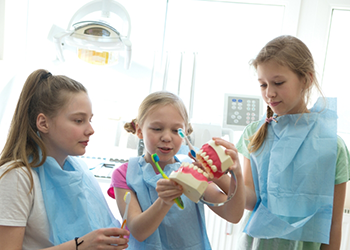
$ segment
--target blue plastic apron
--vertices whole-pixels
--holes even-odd
[[[269,239],[274,238],[325,243],[329,244],[329,236],[332,219],[333,198],[335,178],[335,170],[337,154],[337,124],[336,99],[327,99],[327,108],[320,98],[310,112],[302,115],[298,114],[286,115],[277,118],[278,123],[273,122],[269,123],[267,136],[264,143],[259,150],[251,154],[251,165],[256,193],[258,201],[251,217],[244,231],[252,237]],[[264,124],[265,118],[259,124]]]
[[[134,250],[179,250],[204,250],[211,249],[209,241],[206,232],[204,210],[203,204],[197,204],[188,199],[184,194],[181,197],[184,203],[184,210],[180,209],[175,203],[171,208],[156,231],[143,242],[138,242],[131,234],[129,240],[129,249]],[[163,177],[159,174],[157,175],[150,163],[146,163],[143,157],[136,157],[129,160],[126,178],[127,184],[136,194],[142,211],[146,211],[158,198],[158,194],[155,189],[158,180]],[[180,162],[167,165],[163,171],[168,177],[171,172],[177,170],[180,166]]]
[[[85,165],[81,166],[85,163],[75,158],[68,156],[62,169],[54,158],[48,156],[45,163],[41,166],[33,169],[38,173],[40,181],[46,210],[50,227],[50,240],[55,246],[65,242],[84,235],[94,230],[101,228],[120,227],[120,223],[113,216],[105,200],[99,185],[95,178]]]

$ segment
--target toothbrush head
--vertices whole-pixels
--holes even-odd
[[[152,156],[151,156],[154,163],[155,163],[159,162],[159,158],[157,154],[152,154]]]
[[[165,174],[161,168],[158,163],[160,159],[159,158],[159,157],[156,153],[151,155],[152,160],[156,166],[159,172],[163,177],[163,178],[167,179],[168,178]]]
[[[130,203],[131,197],[130,192],[126,192],[124,196],[124,200],[128,205]]]
[[[126,206],[125,211],[123,217],[123,222],[121,228],[125,228],[124,227],[126,224],[127,217],[128,211],[128,207],[131,199],[131,195],[130,192],[126,192],[124,196],[124,201],[126,202]]]
[[[179,136],[184,139],[186,137],[184,133],[183,132],[182,128],[179,128],[178,131]]]
[[[186,141],[190,149],[190,152],[193,157],[196,158],[196,153],[193,147],[190,142],[186,136],[183,132],[182,128],[179,128],[178,131],[179,136]]]

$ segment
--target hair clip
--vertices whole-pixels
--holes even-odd
[[[131,124],[134,130],[136,131],[136,128],[134,120],[133,122],[132,120]]]
[[[279,122],[275,119],[279,116],[277,115],[275,115],[271,117],[265,119],[265,122],[270,123],[272,121],[276,122],[277,123]]]

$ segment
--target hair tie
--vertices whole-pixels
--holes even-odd
[[[78,246],[82,244],[84,241],[83,239],[81,242],[78,242],[79,237],[75,237],[76,249],[77,250],[78,250]]]
[[[131,124],[135,131],[136,131],[136,127],[134,121],[132,121]]]
[[[53,75],[49,72],[47,73],[42,75],[40,79],[41,80],[47,79],[49,77]]]
[[[275,121],[277,123],[279,122],[275,119],[279,116],[277,115],[275,115],[269,118],[266,118],[265,121],[266,122],[269,124],[271,121]]]

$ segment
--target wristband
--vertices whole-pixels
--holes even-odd
[[[79,237],[75,237],[76,249],[77,250],[78,250],[78,246],[82,244],[84,241],[83,239],[82,241],[78,243],[78,241]]]

